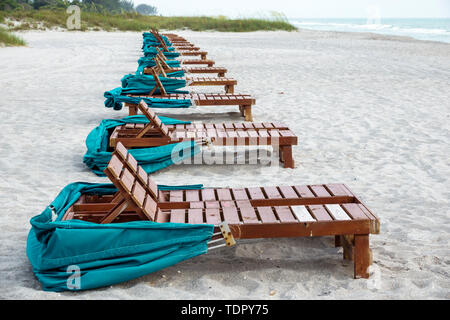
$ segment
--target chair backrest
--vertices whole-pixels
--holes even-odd
[[[169,136],[169,131],[167,127],[156,114],[151,108],[149,108],[145,101],[141,100],[139,104],[138,105],[139,110],[144,114],[151,124],[153,124],[156,129],[164,136]],[[145,130],[146,128],[142,129]]]
[[[161,60],[165,61],[166,59],[167,61],[167,58],[161,50],[157,47],[156,46],[157,55],[160,59]]]
[[[114,150],[113,155],[116,155],[119,159],[123,165],[125,167],[129,170],[136,180],[139,180],[141,184],[152,197],[156,201],[158,201],[158,190],[157,185],[145,171],[138,163],[136,159],[129,153],[127,148],[123,144],[119,142],[116,146],[115,152]]]
[[[164,40],[161,36],[157,30],[153,29],[152,29],[151,33],[152,33],[154,37],[158,40],[165,51],[169,51],[167,46]]]
[[[162,77],[167,77],[167,75],[164,69],[161,64],[159,57],[158,59],[154,59],[156,65],[153,67],[155,72],[156,72],[156,75],[162,74],[164,76]]]
[[[140,180],[136,178],[136,176],[130,168],[126,166],[118,154],[114,153],[104,172],[109,177],[111,181],[116,187],[130,207],[135,209],[140,216],[145,217],[152,221],[155,221],[157,212],[157,202],[156,202]],[[123,210],[121,210],[119,214],[123,212]]]
[[[161,59],[158,55],[154,57],[154,59],[155,63],[163,70],[167,73],[173,72],[173,68],[168,65],[165,60]]]
[[[162,83],[159,78],[158,71],[158,69],[154,67],[153,67],[149,69],[152,76],[153,76],[155,83],[155,87],[150,91],[149,95],[151,96],[155,92],[157,88],[159,88],[161,95],[167,95],[167,93]]]

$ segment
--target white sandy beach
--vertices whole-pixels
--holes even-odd
[[[108,182],[107,178],[96,177],[81,161],[86,149],[84,141],[89,132],[105,118],[120,118],[126,116],[127,110],[117,112],[103,107],[103,92],[119,86],[121,77],[136,70],[142,42],[141,33],[73,32],[49,32],[22,32],[28,48],[0,48],[0,122],[1,126],[0,161],[0,227],[0,299],[315,299],[450,299],[450,44],[374,35],[311,31],[234,33],[174,31],[209,52],[207,56],[228,69],[227,75],[238,80],[236,91],[254,95],[257,103],[253,110],[254,121],[279,121],[287,124],[299,136],[299,144],[294,150],[295,170],[257,165],[173,166],[154,174],[155,181],[162,184],[202,183],[208,186],[296,185],[341,182],[347,184],[381,220],[381,234],[370,236],[374,261],[371,280],[353,280],[353,264],[343,260],[341,250],[333,246],[333,237],[241,241],[235,249],[222,249],[128,282],[92,291],[58,293],[44,292],[33,274],[25,251],[30,218],[40,213],[68,183],[77,181]],[[235,107],[220,108],[224,113],[218,112],[216,107],[203,107],[190,110],[158,111],[178,118],[211,122],[242,121]]]

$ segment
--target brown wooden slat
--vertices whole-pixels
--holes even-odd
[[[225,221],[230,224],[239,224],[240,222],[240,221],[237,210],[235,207],[226,207],[222,209],[223,211],[224,221]]]
[[[245,189],[241,188],[233,188],[231,190],[233,194],[234,199],[237,200],[245,200],[249,199]]]
[[[136,182],[135,186],[132,193],[132,196],[135,200],[140,206],[142,208],[144,204],[145,196],[146,198],[146,193],[144,187],[138,182]]]
[[[282,223],[293,222],[297,221],[296,220],[295,216],[294,216],[289,208],[290,207],[284,206],[276,206],[278,207],[274,207],[274,209],[278,217]]]
[[[281,194],[279,192],[277,188],[278,187],[264,187],[262,188],[265,193],[269,199],[278,199],[283,198]]]
[[[313,193],[311,191],[307,186],[294,186],[294,187],[298,194],[302,197],[315,197]]]
[[[195,201],[200,201],[199,192],[199,190],[186,190],[186,201],[190,202]]]
[[[202,224],[204,223],[203,214],[203,210],[201,209],[188,209],[188,223],[193,224]]]
[[[208,188],[204,188],[206,189],[201,189],[202,200],[205,201],[213,200],[217,200],[215,194],[214,189]]]
[[[183,200],[183,191],[181,190],[170,190],[169,192],[169,196],[170,202],[182,202]]]
[[[262,188],[252,187],[254,188],[249,188],[247,189],[249,193],[250,197],[250,199],[254,200],[261,199],[265,199],[265,197],[261,189]]]
[[[257,216],[254,208],[250,206],[241,206],[243,207],[239,207],[242,218],[244,224],[249,223],[251,224],[260,222]]]
[[[332,221],[333,219],[325,209],[322,205],[310,205],[309,208],[311,211],[314,217],[319,221]]]
[[[186,210],[184,209],[172,209],[170,215],[170,222],[175,223],[185,223]]]
[[[369,219],[367,216],[361,209],[357,203],[348,203],[346,204],[342,204],[342,206],[346,212],[350,215],[353,220],[365,220]]]
[[[292,187],[288,186],[281,186],[279,187],[281,194],[282,194],[284,198],[290,198],[294,199],[299,197],[298,196],[294,189]]]
[[[278,221],[271,207],[256,207],[257,210],[262,222],[265,223],[273,223],[278,222]]]
[[[220,224],[221,222],[221,218],[220,214],[219,209],[205,209],[206,222],[209,224]]]
[[[331,194],[323,187],[325,186],[319,185],[312,185],[311,187],[312,191],[316,194],[316,196],[320,197],[324,197],[331,196]]]
[[[120,181],[122,185],[126,190],[129,193],[131,193],[132,188],[135,181],[135,178],[127,168],[125,168],[122,175],[120,179]]]
[[[221,208],[221,203],[218,201],[213,200],[211,201],[204,201],[205,208]]]
[[[120,175],[123,168],[123,164],[116,155],[113,155],[108,165],[108,168],[110,168],[113,174],[118,178]]]
[[[231,194],[230,189],[226,188],[221,189],[221,188],[217,189],[216,190],[218,196],[218,200],[232,200],[232,198]]]
[[[157,210],[157,203],[149,196],[151,195],[147,195],[145,203],[143,209],[144,209],[144,213],[148,216],[150,216],[151,220],[154,221],[155,219],[156,214]]]

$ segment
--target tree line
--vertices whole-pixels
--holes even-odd
[[[49,10],[66,8],[70,5],[76,5],[80,7],[82,11],[85,11],[101,13],[110,13],[115,14],[127,12],[135,12],[144,15],[157,15],[157,8],[151,5],[141,4],[135,7],[133,0],[71,0],[73,1],[65,0],[0,0],[0,10],[6,11],[15,10],[36,10],[45,9]]]

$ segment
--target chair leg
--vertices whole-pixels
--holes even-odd
[[[251,106],[252,105],[247,105],[249,106],[243,106],[244,112],[245,121],[253,121],[252,117]]]
[[[335,247],[340,247],[342,246],[342,242],[341,237],[340,235],[335,235]]]
[[[225,92],[230,94],[234,94],[234,85],[225,85]]]
[[[354,279],[361,278],[369,278],[368,268],[370,265],[371,260],[371,256],[369,246],[369,234],[363,235],[354,235]]]
[[[281,159],[280,159],[284,164],[284,168],[294,168],[294,161],[292,155],[292,146],[290,145],[288,146],[280,146],[280,153]]]
[[[354,244],[354,236],[352,235],[342,235],[341,237],[340,235],[341,242],[343,249],[343,259],[346,260],[352,261],[354,257],[354,252],[353,248]]]

